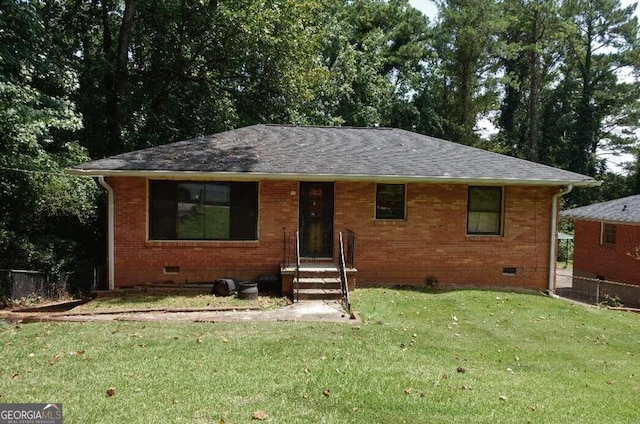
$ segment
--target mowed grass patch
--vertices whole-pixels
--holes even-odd
[[[352,302],[365,321],[359,325],[324,323],[256,322],[203,324],[95,323],[51,323],[0,327],[3,364],[0,375],[0,398],[2,402],[63,402],[66,422],[114,423],[119,422],[196,423],[212,422],[247,423],[255,411],[265,411],[269,423],[473,422],[477,423],[636,422],[640,414],[638,353],[640,345],[640,315],[595,309],[541,296],[484,291],[462,291],[434,294],[408,290],[363,289],[352,292]],[[108,396],[107,389],[114,388],[115,394]]]

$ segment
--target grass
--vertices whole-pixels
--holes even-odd
[[[158,423],[248,423],[254,411],[263,410],[271,423],[407,423],[428,422],[515,423],[532,422],[629,423],[638,421],[640,322],[640,315],[585,307],[536,295],[471,290],[432,294],[410,290],[362,289],[352,292],[352,302],[365,321],[362,325],[319,323],[264,322],[200,324],[100,323],[50,323],[0,327],[0,342],[3,364],[0,370],[0,402],[63,402],[65,423],[153,422]],[[115,396],[106,396],[108,388],[115,387]]]
[[[556,265],[557,269],[563,269],[572,270],[573,268],[573,259],[569,259],[568,261],[562,260],[564,261],[557,261]]]

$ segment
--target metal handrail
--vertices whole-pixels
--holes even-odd
[[[354,262],[355,240],[355,232],[347,228],[345,232],[346,234],[346,245],[345,260],[345,264],[350,268],[354,268]]]
[[[339,264],[341,287],[342,298],[345,308],[350,315],[351,311],[351,307],[350,302],[348,285],[348,281],[346,273],[345,256],[343,240],[343,235],[341,231],[339,234]]]
[[[299,294],[300,260],[300,248],[299,235],[299,231],[296,231],[296,269],[295,280],[296,284],[295,289],[295,302],[299,302]]]

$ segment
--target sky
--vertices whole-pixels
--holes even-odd
[[[437,9],[435,4],[430,0],[410,0],[409,2],[411,6],[419,10],[424,14],[429,17],[430,20],[433,21],[437,14]]]
[[[419,10],[433,21],[437,15],[437,8],[435,4],[432,0],[409,0],[410,5],[415,8]],[[621,0],[621,4],[625,7],[632,3],[636,2],[636,0]],[[640,17],[640,8],[636,8],[636,15]]]

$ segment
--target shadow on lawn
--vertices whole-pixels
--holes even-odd
[[[370,288],[378,288],[397,291],[406,291],[410,292],[436,295],[454,292],[467,291],[492,292],[501,293],[515,293],[529,295],[547,297],[546,293],[534,290],[514,287],[471,287],[467,286],[463,287],[451,286],[433,286],[427,285],[423,286],[411,285],[395,285],[390,287],[378,286],[373,286]]]

